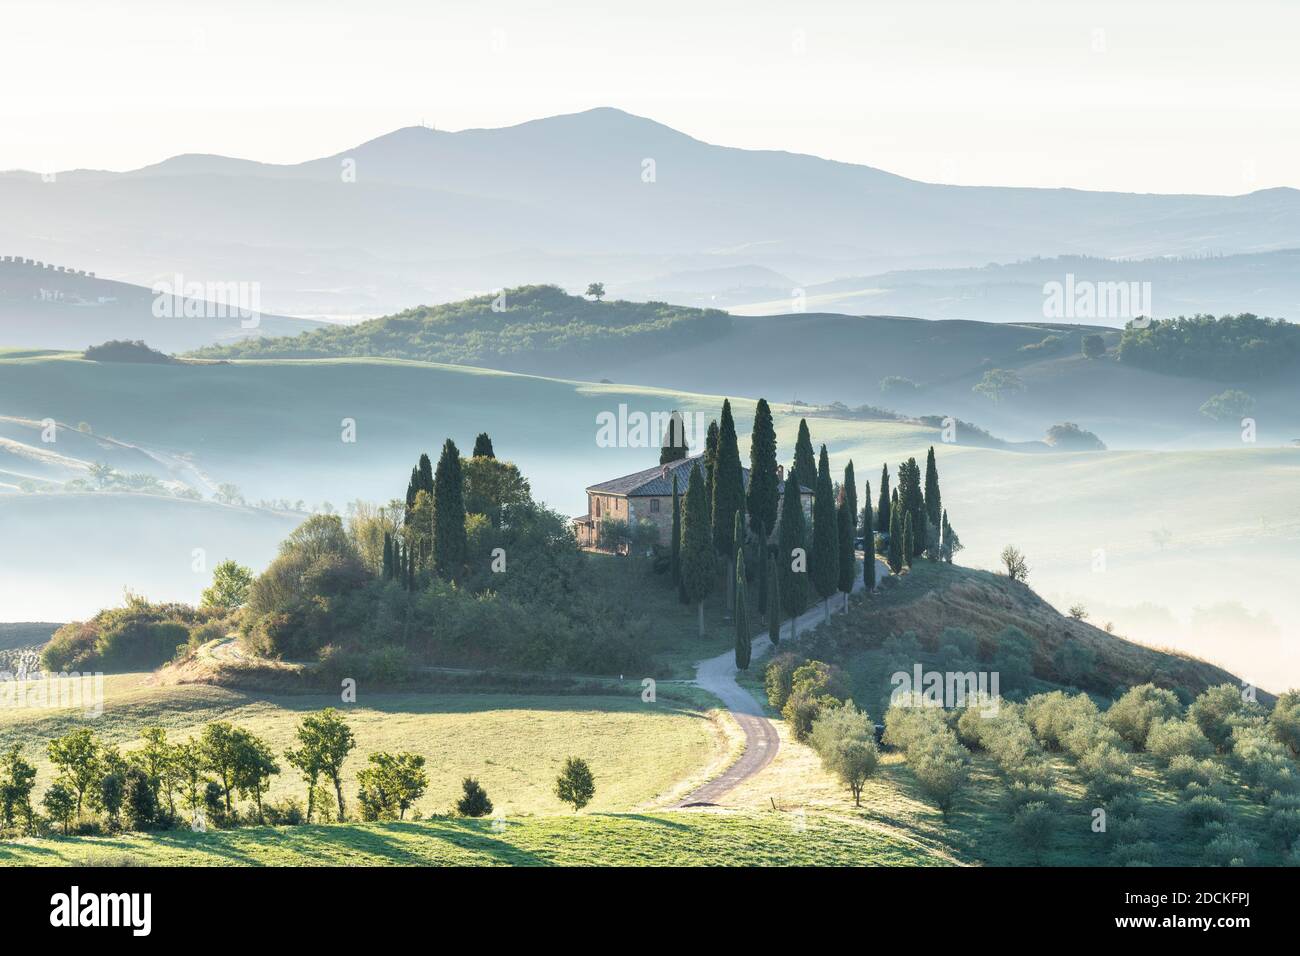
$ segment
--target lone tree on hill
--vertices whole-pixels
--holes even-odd
[[[688,601],[697,604],[699,635],[704,636],[704,619],[703,602],[712,589],[714,577],[714,556],[711,537],[708,505],[701,469],[693,466],[689,479],[682,525],[681,562],[682,586]]]
[[[479,434],[476,438],[472,457],[478,457],[495,458],[494,450],[492,442],[488,434],[485,432]]]
[[[933,538],[934,545],[932,549],[929,535],[926,540],[927,556],[933,560],[937,558],[938,533],[941,526],[943,513],[934,448],[932,445],[928,451],[925,475],[924,504],[928,528]]]
[[[458,449],[451,439],[446,439],[434,476],[433,549],[434,570],[445,580],[458,580],[461,574],[467,557],[467,545],[462,471]]]
[[[594,282],[589,284],[584,294],[594,299],[598,302],[605,296],[606,292],[603,282]]]
[[[729,400],[723,400],[714,475],[711,512],[714,544],[719,556],[727,562],[727,602],[728,613],[733,602],[734,562],[736,549],[743,544],[743,537],[737,541],[735,531],[738,523],[736,516],[743,513],[745,507],[743,478],[733,417]]]
[[[766,542],[776,523],[779,493],[776,437],[770,408],[765,399],[760,398],[757,403],[751,436],[750,453],[750,478],[746,499],[750,530],[760,542]]]
[[[1015,546],[1009,545],[1002,550],[1000,557],[1006,570],[1006,574],[1012,581],[1023,582],[1027,579],[1029,568],[1023,554]]]
[[[735,558],[735,663],[739,670],[747,670],[750,664],[752,649],[745,570],[744,554],[743,549],[738,549]]]
[[[807,566],[805,518],[797,479],[793,477],[787,481],[781,500],[781,515],[778,531],[778,551],[776,556],[780,583],[781,603],[786,615],[791,618],[791,636],[793,640],[796,619],[805,610],[807,601]]]
[[[814,586],[824,602],[824,617],[829,618],[829,597],[837,590],[839,577],[838,562],[838,532],[836,510],[826,447],[822,445],[819,459],[814,501],[812,558],[811,571]]]
[[[798,484],[811,489],[815,489],[817,478],[817,463],[806,420],[801,418],[796,444],[793,470]]]
[[[684,459],[688,456],[688,449],[685,437],[685,424],[679,411],[675,410],[671,414],[661,444],[660,466]]]
[[[1081,349],[1084,356],[1089,359],[1098,359],[1104,357],[1107,351],[1104,340],[1100,334],[1089,334],[1083,336],[1081,342]]]
[[[555,793],[560,800],[573,805],[575,812],[586,806],[594,796],[595,790],[594,777],[587,762],[582,758],[570,756],[566,760],[556,784]]]
[[[839,591],[844,594],[844,605],[847,609],[849,595],[852,591],[856,574],[856,565],[852,511],[847,494],[842,494],[837,510],[838,544],[838,577],[837,586]]]

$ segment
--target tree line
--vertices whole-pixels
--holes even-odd
[[[9,834],[39,834],[59,827],[65,835],[105,831],[226,828],[246,825],[346,822],[350,818],[343,791],[343,766],[357,744],[352,729],[335,708],[304,716],[296,728],[295,745],[278,756],[266,742],[246,729],[224,721],[209,722],[198,736],[172,743],[163,727],[146,727],[141,748],[124,753],[99,739],[89,727],[71,731],[47,743],[47,754],[58,775],[43,793],[39,812],[32,799],[38,772],[17,743],[0,756],[0,823]],[[379,752],[368,754],[366,765],[356,773],[360,820],[367,821],[402,820],[427,790],[429,779],[421,754]],[[585,759],[569,756],[554,786],[557,797],[577,810],[587,805],[595,794],[595,779]],[[472,776],[462,780],[462,793],[452,812],[466,818],[492,814],[493,805],[482,785]],[[280,759],[299,774],[305,789],[305,805],[292,797],[268,804],[263,798],[282,769]],[[252,803],[241,810],[237,798]]]

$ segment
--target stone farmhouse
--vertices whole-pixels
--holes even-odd
[[[643,521],[648,522],[658,530],[657,544],[667,547],[671,536],[673,479],[676,475],[680,495],[684,496],[692,468],[704,468],[702,454],[589,486],[586,490],[588,501],[588,513],[572,518],[579,545],[586,548],[596,548],[600,540],[600,524],[606,520],[618,520],[632,527]],[[813,490],[802,486],[800,492],[805,515],[811,522]],[[778,466],[778,495],[783,497],[785,492],[784,466]],[[742,480],[747,491],[749,482],[749,469],[742,467]]]

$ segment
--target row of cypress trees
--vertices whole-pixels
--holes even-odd
[[[912,457],[897,468],[898,485],[890,495],[887,465],[882,469],[881,496],[878,512],[879,520],[886,525],[889,538],[886,560],[892,572],[897,573],[905,567],[911,567],[916,557],[923,556],[933,560],[951,563],[954,553],[963,547],[949,522],[947,512],[943,507],[934,450],[932,445],[928,452],[923,486],[919,465]]]
[[[717,557],[725,562],[726,609],[735,617],[737,666],[748,666],[750,651],[746,555],[758,562],[753,574],[759,584],[758,606],[764,610],[773,643],[779,640],[782,618],[795,619],[807,609],[811,588],[823,601],[827,616],[831,595],[852,592],[856,565],[854,541],[858,530],[857,488],[851,460],[847,465],[838,492],[831,477],[826,446],[815,456],[806,419],[801,421],[788,480],[797,493],[780,496],[775,428],[768,401],[758,399],[750,442],[749,487],[745,489],[733,416],[729,400],[724,401],[720,418],[709,426],[701,468],[691,469],[684,494],[674,474],[670,570],[683,603],[696,603],[701,636],[703,632],[703,602],[716,585]],[[673,424],[672,416],[660,463],[681,460],[686,454]],[[802,505],[802,488],[813,489],[814,505],[810,529]],[[863,579],[868,589],[875,586],[874,560],[867,561]],[[863,537],[871,541],[870,507],[864,509]],[[774,547],[769,541],[774,528],[777,536]]]

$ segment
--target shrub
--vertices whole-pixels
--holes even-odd
[[[1102,743],[1083,753],[1078,762],[1079,768],[1088,781],[1086,787],[1089,800],[1095,804],[1106,805],[1118,797],[1130,794],[1136,789],[1131,761],[1128,755],[1112,746]]]
[[[1179,813],[1185,825],[1198,829],[1212,823],[1227,824],[1231,816],[1229,809],[1220,798],[1206,794],[1201,794],[1192,797],[1182,804]]]
[[[1300,691],[1290,690],[1279,696],[1270,717],[1270,726],[1277,740],[1287,746],[1293,755],[1300,756]]]
[[[850,789],[856,807],[861,805],[861,791],[866,781],[875,770],[879,760],[875,737],[874,724],[866,713],[858,710],[850,700],[842,705],[829,709],[814,721],[810,736],[811,745],[821,758],[824,767]]]
[[[306,816],[302,803],[294,798],[288,797],[277,801],[266,804],[263,809],[265,821],[268,825],[277,826],[295,826],[303,824]]]
[[[1278,846],[1285,848],[1294,845],[1300,838],[1300,796],[1289,794],[1274,793],[1270,799],[1266,818],[1268,831]]]
[[[1138,866],[1143,867],[1156,865],[1159,859],[1159,849],[1155,843],[1145,840],[1119,843],[1112,852],[1112,857],[1116,865],[1129,867]]]
[[[1291,793],[1300,788],[1300,779],[1288,748],[1273,737],[1262,719],[1239,718],[1232,732],[1232,749],[1234,761],[1243,780],[1256,799],[1264,800],[1273,792]]]
[[[1131,688],[1110,706],[1104,717],[1106,723],[1138,751],[1144,749],[1148,735],[1153,724],[1173,719],[1180,716],[1182,708],[1175,694],[1149,683]]]
[[[1025,721],[1044,747],[1056,751],[1063,749],[1064,738],[1080,721],[1095,720],[1099,714],[1096,705],[1085,695],[1072,695],[1059,691],[1036,695],[1026,701],[1024,713]]]
[[[1165,772],[1170,783],[1180,790],[1195,785],[1201,788],[1211,788],[1218,784],[1222,777],[1223,772],[1219,765],[1208,759],[1201,759],[1185,754],[1179,754],[1170,759]]]
[[[1045,801],[1033,801],[1024,804],[1016,811],[1012,819],[1011,827],[1014,835],[1019,842],[1032,852],[1036,862],[1040,860],[1043,849],[1049,844],[1057,823],[1057,814]]]
[[[1219,752],[1224,753],[1230,749],[1234,718],[1251,714],[1259,709],[1244,700],[1241,691],[1231,684],[1222,684],[1207,689],[1189,706],[1188,715],[1196,724],[1204,735]]]
[[[561,800],[571,804],[576,812],[586,806],[594,796],[595,790],[594,776],[587,762],[581,758],[570,756],[566,760],[556,783],[555,794]]]
[[[1210,840],[1205,846],[1204,857],[1206,864],[1210,866],[1248,866],[1253,862],[1258,848],[1256,843],[1237,832],[1232,830],[1225,830]]]
[[[493,805],[484,789],[474,777],[465,777],[462,782],[462,789],[463,793],[456,805],[456,810],[459,815],[472,818],[481,817],[491,814],[493,810]]]
[[[765,669],[765,688],[769,704],[775,711],[782,711],[791,693],[794,669],[798,666],[799,660],[794,654],[786,652],[777,655],[770,660]]]
[[[1148,734],[1146,745],[1147,751],[1165,763],[1169,763],[1176,757],[1183,756],[1195,758],[1209,757],[1214,751],[1214,747],[1196,724],[1190,720],[1169,720],[1152,726]]]
[[[907,750],[907,760],[922,790],[939,808],[945,820],[949,817],[961,788],[969,777],[969,753],[957,740],[954,734],[944,726],[942,732],[915,739]]]

